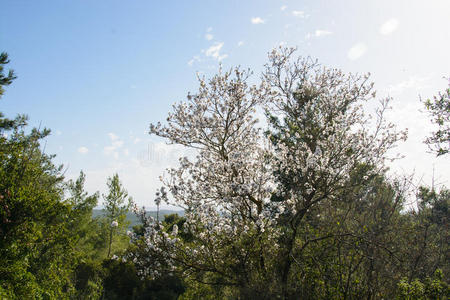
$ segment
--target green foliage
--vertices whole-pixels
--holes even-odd
[[[4,52],[0,54],[0,100],[3,95],[5,90],[4,88],[12,83],[12,82],[16,77],[13,70],[9,70],[6,76],[4,73],[5,65],[9,63],[8,57],[7,53]],[[15,120],[10,120],[12,119],[5,118],[2,112],[0,112],[0,140],[4,141],[5,137],[3,135],[5,130],[9,130],[16,126],[17,128],[21,123],[23,126],[26,121],[26,117],[22,116],[18,116]]]
[[[142,279],[137,275],[136,269],[133,263],[116,260],[104,260],[103,267],[106,273],[104,281],[104,293],[105,299],[161,299],[174,300],[185,291],[184,287],[180,279],[172,275],[168,274],[156,280]]]
[[[16,79],[16,77],[13,70],[9,70],[7,74],[4,74],[4,71],[5,65],[9,63],[11,61],[9,61],[7,53],[3,52],[1,53],[0,54],[0,99],[4,92],[4,86],[7,86],[11,84],[14,79]]]
[[[448,278],[450,267],[448,263],[450,250],[448,242],[449,236],[448,228],[449,224],[450,216],[448,207],[450,203],[450,191],[444,187],[438,192],[435,190],[424,187],[420,187],[418,193],[418,209],[409,213],[408,217],[410,231],[405,236],[405,257],[410,258],[405,262],[408,266],[409,272],[407,276],[409,280],[416,278],[423,280],[428,276],[432,276],[436,269],[441,269],[445,277]]]
[[[137,294],[139,294],[141,287],[141,281],[137,274],[133,264],[127,263],[123,263],[119,261],[115,260],[105,260],[103,263],[103,267],[106,273],[104,280],[104,287],[105,289],[104,294],[106,299],[135,299]]]
[[[164,215],[164,217],[163,224],[166,229],[167,230],[165,231],[169,233],[173,231],[173,227],[175,224],[179,228],[183,228],[184,223],[187,222],[185,218],[175,213]],[[185,241],[188,242],[192,241],[193,237],[191,233],[182,231],[178,231],[178,236]]]
[[[104,225],[108,226],[108,247],[107,258],[110,258],[113,244],[116,239],[121,240],[127,239],[125,236],[125,232],[128,227],[129,223],[126,219],[127,213],[132,204],[132,198],[128,197],[128,193],[123,187],[119,179],[118,173],[107,179],[107,185],[109,190],[108,194],[103,195],[104,202],[103,202],[105,214],[104,217]]]
[[[197,281],[187,279],[189,280],[185,281],[187,286],[187,290],[177,299],[182,300],[192,300],[203,299],[207,300],[224,299],[233,299],[232,295],[233,295],[231,288],[222,286],[215,286],[201,283]],[[257,297],[253,299],[262,299],[261,297]]]
[[[72,249],[74,241],[67,224],[70,207],[62,201],[64,190],[61,168],[53,165],[52,160],[53,156],[43,153],[40,147],[40,142],[51,132],[46,129],[33,129],[27,133],[27,117],[20,116],[13,120],[5,119],[1,114],[0,119],[0,261],[0,273],[2,293],[11,295],[11,298],[23,298],[32,295],[36,298],[62,298],[71,291],[70,275],[74,259]],[[1,54],[0,59],[0,91],[3,95],[3,86],[9,85],[15,77],[11,70],[7,76],[3,75],[3,65],[8,62],[6,54]]]
[[[444,281],[442,271],[438,269],[434,274],[433,277],[427,277],[422,281],[417,278],[409,282],[407,278],[403,278],[398,284],[398,294],[397,299],[402,300],[411,300],[434,299],[441,300],[448,299],[450,296],[450,288],[447,282]]]
[[[98,192],[90,195],[84,190],[85,178],[85,174],[81,171],[79,176],[76,181],[70,180],[69,181],[66,186],[66,193],[69,193],[68,198],[64,201],[71,207],[70,214],[70,219],[68,225],[71,229],[71,234],[77,239],[75,250],[80,260],[81,259],[95,259],[104,248],[104,246],[106,239],[101,233],[101,227],[98,221],[93,218],[92,213],[95,206],[97,205],[99,196]]]
[[[75,295],[71,298],[76,299],[100,299],[103,291],[103,279],[105,276],[105,272],[101,264],[93,261],[81,261],[77,266],[74,272],[74,281]]]
[[[433,151],[438,156],[448,154],[450,150],[450,82],[449,87],[442,93],[440,93],[432,99],[428,99],[424,102],[425,106],[429,113],[432,118],[431,122],[439,128],[434,132],[424,142],[429,145],[431,151]]]

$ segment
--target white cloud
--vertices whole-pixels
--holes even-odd
[[[224,44],[223,42],[216,42],[216,43],[208,48],[209,49],[204,50],[204,52],[207,57],[211,57],[219,61],[220,61],[227,57],[229,55],[225,54],[221,54],[220,52]]]
[[[243,46],[244,45],[244,41],[239,41],[237,45],[239,47]]]
[[[63,133],[59,130],[57,130],[56,133],[57,136],[59,136]]]
[[[201,61],[199,56],[195,55],[197,56],[195,56],[190,60],[189,60],[187,64],[190,66],[191,66],[196,62],[197,62]]]
[[[281,12],[282,11],[286,10],[287,6],[285,5],[284,5],[280,7]]]
[[[206,30],[207,32],[211,32],[213,28],[212,27],[208,27]]]
[[[399,22],[397,19],[393,18],[388,20],[384,23],[383,23],[379,30],[380,34],[384,35],[388,35],[394,32],[397,28],[399,24]]]
[[[367,46],[363,43],[360,42],[360,43],[355,44],[348,52],[348,58],[351,60],[355,60],[359,58],[365,54],[367,50]]]
[[[214,37],[212,34],[208,33],[206,34],[205,35],[205,39],[209,41],[213,39]]]
[[[78,148],[78,152],[82,154],[87,154],[89,151],[90,150],[86,147],[82,146]]]
[[[293,10],[292,13],[292,15],[296,17],[305,18],[306,16],[304,11],[297,10]]]
[[[323,30],[318,30],[320,29],[314,31],[316,32],[313,33],[308,33],[305,37],[307,40],[313,37],[317,37],[316,38],[328,35],[331,35],[332,33],[331,31]]]
[[[104,149],[104,153],[107,155],[111,155],[109,154],[113,153],[116,148],[117,147],[111,146],[105,146]]]
[[[136,137],[133,142],[135,144],[139,143],[141,140],[140,138]]]
[[[119,158],[119,154],[118,149],[122,147],[124,143],[123,141],[119,139],[119,138],[116,134],[112,133],[108,133],[108,135],[111,140],[111,145],[107,146],[105,146],[103,150],[104,154],[108,155],[112,155],[115,159],[118,159]]]
[[[112,145],[117,148],[118,148],[122,147],[124,142],[121,140],[114,140],[113,142],[112,140]]]
[[[116,134],[112,133],[108,133],[108,135],[112,141],[114,141],[118,139],[118,136]]]
[[[254,24],[264,24],[265,22],[266,21],[259,17],[253,17],[255,18],[251,18],[251,23]]]
[[[429,87],[430,86],[425,83],[431,79],[431,76],[422,77],[418,76],[412,76],[405,80],[400,82],[396,84],[391,85],[390,84],[386,90],[390,95],[397,95],[402,94],[405,90],[412,89],[416,90],[421,90]]]
[[[323,30],[317,29],[319,30],[315,30],[315,34],[313,34],[317,37],[325,36],[327,35],[331,35],[332,33],[331,31]]]

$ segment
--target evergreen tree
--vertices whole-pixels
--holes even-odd
[[[51,132],[47,129],[37,129],[27,130],[27,118],[23,115],[11,120],[6,118],[0,113],[0,295],[14,299],[49,297],[50,298],[64,298],[71,289],[70,274],[74,264],[74,258],[72,250],[74,240],[66,223],[70,212],[70,206],[62,202],[64,191],[63,178],[60,167],[55,166],[52,162],[53,156],[45,154],[41,149],[41,141]],[[0,56],[0,96],[4,91],[4,87],[10,84],[15,77],[13,71],[9,71],[7,76],[3,74],[4,65],[8,63],[7,55],[3,52]]]
[[[132,198],[128,196],[128,193],[120,182],[118,174],[115,174],[107,179],[107,185],[109,190],[108,194],[103,194],[103,202],[105,215],[104,216],[106,222],[106,226],[108,226],[108,243],[107,247],[108,249],[106,257],[109,258],[111,257],[113,243],[116,236],[123,236],[126,229],[129,225],[129,223],[126,219],[126,215],[132,204]]]

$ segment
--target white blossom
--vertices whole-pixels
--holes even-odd
[[[251,73],[237,69],[226,72],[222,70],[208,81],[200,77],[198,93],[188,95],[187,101],[174,105],[165,125],[159,123],[150,125],[150,133],[167,139],[168,143],[179,144],[198,151],[194,159],[180,158],[178,168],[170,168],[162,179],[164,186],[157,192],[155,201],[158,206],[161,201],[183,208],[185,212],[182,233],[191,235],[193,240],[182,245],[176,224],[170,232],[166,232],[161,223],[146,217],[143,245],[146,255],[137,257],[137,264],[142,275],[154,277],[161,273],[161,268],[173,269],[177,261],[192,272],[206,268],[220,272],[229,270],[228,265],[241,265],[239,253],[244,257],[256,242],[261,246],[260,255],[270,257],[281,247],[276,241],[282,232],[276,225],[280,218],[291,220],[301,219],[314,205],[325,199],[334,200],[336,195],[345,188],[351,173],[361,162],[381,171],[385,166],[386,153],[398,140],[406,138],[406,132],[396,132],[392,125],[385,122],[383,115],[391,99],[383,99],[376,114],[375,126],[369,126],[369,118],[360,104],[374,99],[373,86],[368,80],[368,75],[347,75],[338,70],[322,68],[310,58],[293,60],[293,49],[281,48],[271,52],[260,85],[250,85],[246,82]],[[270,134],[265,135],[258,125],[255,113],[263,108],[279,122],[271,121]],[[232,245],[234,256],[227,252]],[[222,259],[224,255],[230,258],[227,262]],[[136,209],[139,214],[145,215],[144,211]],[[138,237],[134,237],[134,242],[139,243]]]

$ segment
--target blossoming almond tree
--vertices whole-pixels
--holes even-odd
[[[279,251],[281,286],[285,295],[291,270],[291,266],[295,259],[294,254],[300,256],[297,241],[301,240],[303,245],[300,249],[312,242],[332,237],[331,235],[320,235],[300,238],[298,231],[305,227],[304,218],[319,204],[329,203],[336,208],[336,198],[347,190],[352,190],[357,185],[367,184],[369,178],[383,172],[385,168],[386,152],[393,147],[399,139],[406,139],[406,132],[396,132],[393,125],[386,122],[383,116],[390,99],[380,100],[380,107],[376,112],[376,120],[370,124],[371,116],[366,116],[362,106],[364,102],[374,99],[373,84],[368,82],[369,75],[347,75],[336,69],[323,68],[310,58],[293,59],[294,48],[286,48],[272,51],[263,77],[277,94],[273,101],[268,102],[267,111],[272,129],[267,132],[274,145],[273,166],[277,179],[277,193],[271,198],[283,207],[285,228],[282,240],[284,244]],[[365,165],[365,170],[361,180],[357,182],[349,180],[351,175]]]
[[[172,240],[166,239],[166,244],[173,244],[172,249],[165,245],[166,251],[174,251],[174,261],[180,262],[186,273],[210,273],[221,274],[221,284],[244,285],[251,272],[247,269],[253,266],[250,260],[257,257],[250,252],[263,251],[263,244],[257,249],[253,246],[262,241],[267,242],[267,237],[261,238],[272,220],[269,214],[271,187],[273,183],[272,171],[266,161],[267,151],[261,145],[263,136],[260,129],[255,126],[257,121],[254,116],[256,108],[272,97],[273,93],[265,82],[258,86],[248,86],[246,81],[250,73],[237,69],[227,72],[221,72],[208,82],[200,78],[200,89],[196,95],[188,96],[188,102],[174,106],[174,113],[169,115],[167,127],[151,125],[151,132],[160,136],[168,138],[170,142],[192,147],[199,150],[196,162],[184,157],[180,159],[180,168],[168,170],[169,176],[164,182],[174,200],[169,201],[163,189],[160,195],[169,202],[185,209],[186,222],[183,229],[193,235],[193,241],[178,248]],[[149,235],[155,238],[155,231],[149,230]],[[239,243],[247,243],[248,247],[242,247]]]
[[[406,137],[406,132],[396,132],[391,124],[385,122],[383,116],[389,99],[382,101],[372,127],[360,104],[375,97],[367,76],[347,75],[338,70],[323,68],[310,59],[293,59],[294,49],[280,48],[271,52],[260,85],[249,86],[247,80],[250,73],[239,69],[219,73],[208,81],[201,78],[198,94],[188,95],[188,101],[175,105],[165,124],[150,125],[150,133],[166,138],[168,142],[198,149],[198,156],[192,161],[186,157],[180,158],[180,167],[169,169],[159,196],[168,203],[184,208],[186,221],[179,230],[189,235],[189,239],[176,237],[177,231],[169,232],[153,220],[146,220],[146,231],[134,258],[144,275],[157,276],[162,265],[168,270],[177,270],[185,276],[202,283],[235,286],[239,296],[248,297],[262,291],[272,291],[266,297],[279,296],[286,298],[294,295],[289,286],[295,285],[296,272],[292,266],[296,257],[311,243],[327,236],[301,237],[300,230],[308,214],[323,203],[337,201],[342,192],[356,184],[349,180],[351,172],[366,165],[361,184],[366,180],[385,169],[386,151],[393,147],[398,140]],[[255,111],[265,108],[271,128],[265,134],[258,126]]]

